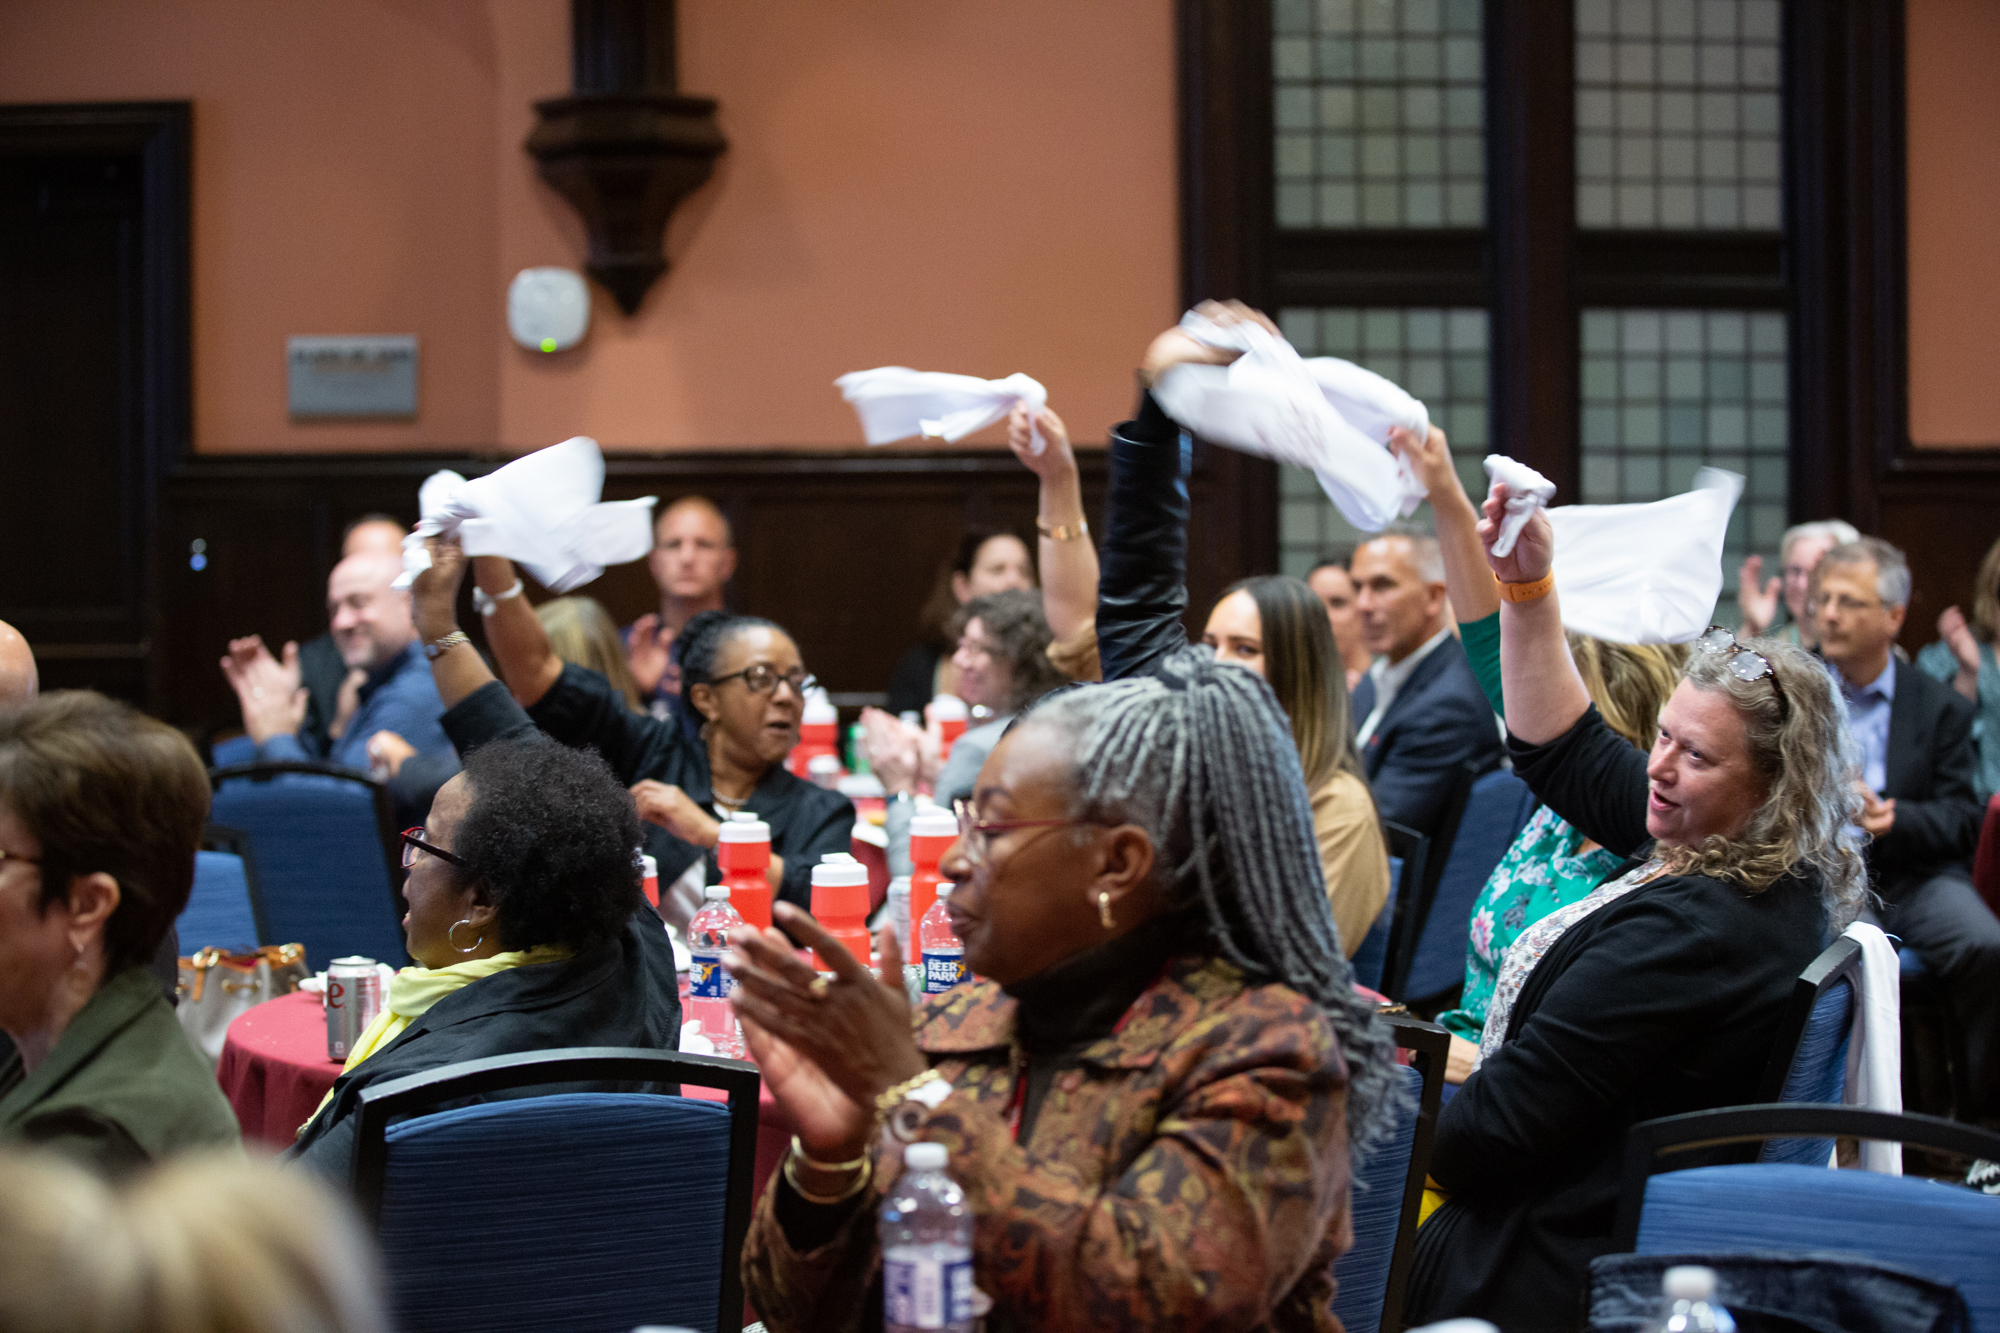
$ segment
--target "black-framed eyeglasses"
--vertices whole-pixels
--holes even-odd
[[[710,685],[717,685],[732,679],[742,679],[748,690],[756,694],[773,693],[781,680],[802,697],[817,684],[816,677],[800,666],[781,673],[767,664],[759,663],[739,671],[711,678]]]
[[[467,864],[462,858],[429,842],[424,836],[425,830],[421,827],[404,830],[400,835],[403,844],[402,865],[406,870],[414,866],[417,854],[420,850],[440,858],[451,864],[463,867]]]
[[[1769,660],[1762,654],[1741,645],[1728,628],[1712,625],[1695,642],[1694,647],[1703,652],[1724,657],[1726,668],[1738,679],[1747,683],[1767,678],[1782,709],[1788,716],[1789,701]]]
[[[999,833],[1028,828],[1049,828],[1090,824],[1097,821],[1077,818],[1029,820],[983,820],[979,818],[970,799],[960,798],[953,801],[953,810],[958,822],[959,839],[966,859],[973,867],[985,864],[993,837]]]

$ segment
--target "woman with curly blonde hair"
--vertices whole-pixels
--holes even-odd
[[[1614,731],[1593,704],[1565,640],[1551,574],[1554,534],[1544,515],[1532,518],[1507,558],[1491,554],[1506,487],[1489,496],[1479,531],[1502,591],[1501,654],[1509,745],[1517,771],[1556,814],[1626,861],[1603,885],[1527,929],[1507,952],[1487,1014],[1478,1066],[1442,1113],[1429,1171],[1449,1198],[1419,1230],[1406,1316],[1413,1324],[1473,1313],[1517,1333],[1572,1327],[1592,1258],[1609,1251],[1626,1130],[1661,1115],[1753,1102],[1796,976],[1856,914],[1867,877],[1849,825],[1859,806],[1850,778],[1858,758],[1840,697],[1820,663],[1796,646],[1711,630],[1696,642],[1646,755]]]

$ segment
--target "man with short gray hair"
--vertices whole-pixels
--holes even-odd
[[[1836,546],[1856,541],[1860,535],[1852,525],[1838,518],[1796,524],[1783,534],[1780,550],[1781,576],[1762,582],[1763,558],[1753,554],[1744,561],[1738,574],[1738,601],[1744,637],[1768,635],[1809,648],[1815,643],[1808,600],[1811,574],[1824,553]],[[1789,618],[1781,625],[1776,625],[1781,597]]]
[[[1880,539],[1864,538],[1830,548],[1817,564],[1810,603],[1823,657],[1848,703],[1850,723],[1862,760],[1855,784],[1863,803],[1859,824],[1871,838],[1867,853],[1885,928],[1901,937],[1945,986],[1965,1035],[1975,1118],[2000,1123],[2000,924],[1970,882],[1969,866],[1983,814],[1974,791],[1973,706],[1950,687],[1897,662],[1892,649],[1905,617],[1913,585],[1904,553]]]

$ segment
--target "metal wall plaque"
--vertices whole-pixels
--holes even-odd
[[[413,335],[374,336],[292,336],[287,341],[289,415],[294,418],[415,417],[417,408],[418,338]]]

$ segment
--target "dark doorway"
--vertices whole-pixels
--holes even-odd
[[[185,450],[189,432],[189,109],[186,103],[0,106],[0,616],[26,635],[38,659],[42,689],[89,687],[158,710],[158,675],[152,668],[156,492],[167,469]]]

